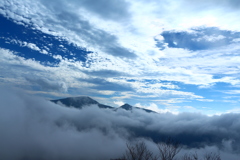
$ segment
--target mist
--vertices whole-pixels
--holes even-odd
[[[90,160],[118,158],[122,156],[126,149],[126,142],[144,141],[153,152],[157,151],[155,143],[162,141],[167,137],[171,137],[181,143],[183,147],[182,151],[179,156],[185,153],[193,153],[197,151],[200,155],[210,151],[215,152],[219,152],[223,159],[237,159],[240,152],[240,114],[232,113],[213,116],[208,116],[198,113],[181,113],[177,115],[169,113],[150,113],[140,110],[134,110],[131,112],[120,109],[116,111],[109,109],[100,109],[96,106],[87,106],[82,109],[71,108],[56,104],[45,99],[27,94],[22,91],[0,87],[0,94],[0,159],[16,160],[21,159],[27,160],[30,159],[52,160],[79,159],[86,159]]]

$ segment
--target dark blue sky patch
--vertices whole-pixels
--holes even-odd
[[[163,50],[167,47],[166,46],[164,41],[159,41],[158,39],[154,38],[155,42],[156,42],[156,46],[161,50]]]
[[[0,15],[0,23],[2,24],[0,30],[0,47],[8,49],[17,52],[19,56],[21,56],[27,59],[34,59],[41,62],[59,63],[58,59],[53,58],[54,55],[60,55],[66,59],[70,59],[76,61],[81,61],[86,62],[86,55],[93,52],[86,51],[86,49],[78,47],[73,44],[68,42],[61,37],[57,37],[52,35],[46,34],[40,31],[36,30],[33,26],[27,25],[21,25],[13,22],[12,20]],[[29,43],[33,44],[39,48],[39,50],[35,50],[28,47],[26,44],[30,44]]]
[[[137,82],[137,80],[133,79],[128,79],[125,81],[130,82]]]
[[[208,27],[210,28],[204,28],[192,29],[193,33],[187,32],[167,31],[166,31],[161,34],[164,38],[164,41],[159,41],[155,39],[157,43],[156,45],[161,49],[163,49],[163,44],[166,43],[168,44],[168,47],[173,48],[182,48],[192,50],[194,51],[199,50],[203,50],[212,49],[228,45],[232,43],[234,43],[232,39],[240,38],[240,32],[234,32],[225,30],[221,30],[217,28],[213,27]]]

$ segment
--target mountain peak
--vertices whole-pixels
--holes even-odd
[[[76,97],[71,97],[60,99],[54,100],[50,100],[55,103],[56,103],[60,102],[66,106],[70,107],[71,106],[76,108],[80,108],[80,110],[83,106],[96,105],[100,108],[108,108],[112,109],[113,107],[102,104],[101,104],[95,100],[87,96],[80,96]]]
[[[132,108],[143,110],[150,113],[157,113],[151,110],[137,107],[134,107],[128,104],[127,103],[123,105],[118,108],[116,108],[106,105],[102,104],[91,98],[87,96],[79,96],[77,97],[71,97],[60,99],[54,100],[50,100],[55,103],[59,103],[59,102],[63,104],[68,107],[72,107],[81,109],[82,108],[85,106],[96,105],[100,108],[102,108],[106,109],[106,108],[110,109],[114,109],[115,111],[121,108],[122,109],[129,111],[131,111],[134,109]]]
[[[87,96],[80,96],[76,97],[71,97],[60,99],[54,100],[50,100],[55,103],[60,102],[65,105],[67,106],[71,106],[77,108],[82,108],[84,106],[88,105],[99,104],[98,102]]]
[[[76,97],[68,97],[67,99],[78,102],[80,102],[88,104],[97,104],[99,103],[95,100],[87,96],[80,96]]]
[[[130,105],[126,103],[127,104],[125,104],[119,107],[124,109],[127,110],[132,110],[133,106]]]

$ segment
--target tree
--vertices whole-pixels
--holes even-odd
[[[155,160],[159,159],[155,156],[153,156],[153,152],[152,152],[149,150],[144,142],[138,142],[134,145],[129,144],[131,143],[127,143],[127,149],[125,154],[122,159],[129,160]]]
[[[182,148],[179,144],[179,143],[175,141],[170,138],[169,138],[164,142],[163,142],[156,144],[158,148],[159,152],[159,154],[155,154],[147,148],[146,144],[142,141],[140,141],[134,144],[127,143],[127,149],[125,153],[122,158],[114,159],[115,160],[174,160],[174,157],[176,160],[176,155],[180,152]],[[181,158],[178,160],[221,160],[221,158],[219,154],[211,152],[204,155],[203,158],[199,158],[197,153],[196,152],[193,154],[186,154]]]
[[[211,153],[206,153],[204,156],[204,160],[221,160],[219,153],[217,154],[218,153],[209,152]]]
[[[182,158],[182,160],[199,160],[197,153],[196,152],[193,154],[185,154]]]
[[[219,154],[210,152],[211,153],[206,153],[202,159],[203,160],[221,160],[221,158]],[[197,153],[193,154],[185,154],[182,158],[182,160],[200,160],[200,159],[197,154]]]
[[[159,150],[159,152],[160,160],[173,160],[176,155],[180,152],[181,148],[181,147],[178,142],[177,142],[170,138],[169,138],[164,142],[158,143],[157,146]]]

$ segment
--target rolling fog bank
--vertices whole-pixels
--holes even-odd
[[[64,159],[89,159],[87,160],[120,158],[126,149],[126,142],[144,141],[153,152],[158,152],[155,143],[163,140],[167,137],[171,137],[180,142],[183,146],[182,152],[178,155],[181,156],[185,153],[194,153],[196,150],[200,155],[205,153],[206,151],[219,152],[223,159],[238,159],[240,151],[240,114],[234,113],[212,116],[211,117],[197,113],[181,113],[177,115],[169,113],[148,113],[142,110],[134,110],[132,112],[121,109],[114,111],[110,109],[100,109],[95,105],[87,106],[82,109],[70,108],[59,105],[38,97],[25,94],[21,91],[10,90],[5,88],[0,88],[0,149],[0,159],[16,160],[21,159],[39,159],[43,160],[51,159],[53,160]]]

